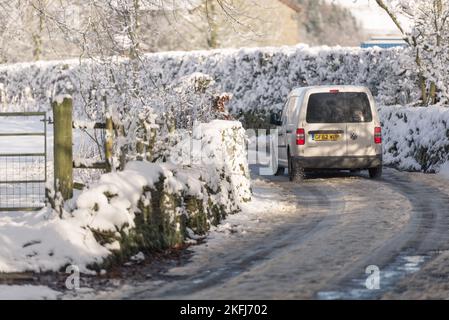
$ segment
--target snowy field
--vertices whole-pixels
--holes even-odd
[[[12,153],[25,152],[29,153],[36,152],[42,152],[44,148],[44,139],[41,137],[0,137],[0,153]],[[11,133],[34,132],[44,132],[44,123],[41,121],[43,117],[0,117],[0,133]],[[48,143],[52,144],[51,126],[48,126],[49,132]]]

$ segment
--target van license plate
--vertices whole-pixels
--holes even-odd
[[[341,136],[340,134],[314,134],[313,139],[316,141],[336,141],[340,140]]]

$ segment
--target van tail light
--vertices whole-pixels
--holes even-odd
[[[296,145],[305,145],[305,129],[301,128],[298,128],[296,132]]]
[[[335,94],[339,93],[339,90],[337,89],[332,89],[328,91],[331,92],[329,93]]]
[[[374,132],[374,140],[375,144],[381,144],[382,142],[382,132],[381,127],[375,127]]]

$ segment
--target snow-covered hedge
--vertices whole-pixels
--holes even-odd
[[[50,98],[55,95],[69,93],[74,97],[75,107],[79,114],[93,118],[101,118],[104,114],[105,104],[121,106],[150,106],[154,108],[154,99],[176,80],[196,72],[210,75],[217,83],[221,92],[229,92],[234,96],[229,105],[230,111],[237,115],[263,114],[268,110],[281,108],[286,96],[293,87],[322,84],[359,84],[368,86],[380,103],[386,105],[407,103],[415,100],[418,94],[415,84],[416,74],[409,68],[411,64],[407,49],[393,49],[389,50],[330,47],[319,47],[313,48],[302,45],[293,47],[241,49],[148,54],[143,57],[140,69],[137,73],[127,59],[111,58],[110,61],[85,61],[80,64],[79,60],[29,63],[0,66],[0,99],[5,107],[48,110]]]
[[[245,144],[245,133],[240,122],[216,120],[209,123],[196,125],[192,136],[180,142],[180,146],[174,149],[184,151],[182,164],[174,153],[173,159],[176,163],[153,163],[142,161],[129,162],[124,171],[105,174],[67,204],[62,217],[50,211],[16,217],[0,217],[0,272],[9,272],[58,270],[68,264],[77,265],[84,273],[88,267],[95,268],[106,267],[117,259],[122,260],[140,251],[173,247],[195,240],[198,235],[204,235],[212,225],[217,225],[228,215],[239,211],[242,204],[251,200],[251,192]],[[187,146],[194,146],[192,152],[187,152]]]
[[[449,159],[449,108],[441,107],[430,107],[426,108],[418,107],[410,107],[390,106],[378,108],[383,128],[384,150],[384,163],[390,165],[406,170],[432,172],[439,171],[441,165],[445,164]]]

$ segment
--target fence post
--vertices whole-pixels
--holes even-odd
[[[73,104],[71,98],[66,97],[61,101],[55,99],[52,103],[54,126],[54,168],[55,190],[56,192],[60,191],[64,201],[73,197],[73,165],[72,142],[72,118]]]
[[[105,150],[106,168],[107,172],[111,172],[113,163],[112,164],[113,152],[113,142],[114,128],[112,119],[111,115],[106,118],[106,123],[105,128],[106,132],[105,143]]]
[[[120,170],[124,170],[126,163],[127,145],[124,145],[120,148],[119,165]],[[116,136],[120,137],[121,138],[125,137],[125,129],[123,125],[124,124],[120,124],[115,127],[116,132]]]

